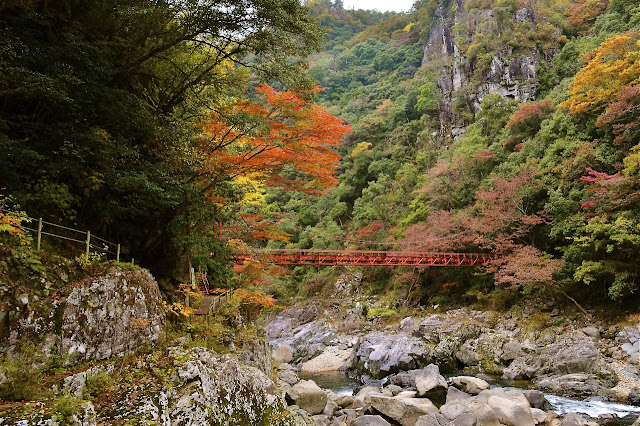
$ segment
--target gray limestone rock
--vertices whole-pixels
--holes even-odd
[[[391,426],[391,424],[385,420],[381,416],[375,415],[365,415],[354,420],[351,424],[353,426]]]
[[[475,377],[469,376],[459,376],[451,378],[452,385],[466,393],[473,395],[478,395],[481,391],[489,389],[489,383],[484,380]]]
[[[328,398],[326,393],[314,382],[311,380],[301,380],[286,392],[287,401],[291,401],[302,409],[313,415],[322,413],[326,406]]]
[[[403,426],[413,426],[419,417],[429,413],[439,411],[428,398],[400,398],[372,395],[366,398],[366,402],[373,408],[384,415],[398,422]]]
[[[130,353],[143,344],[156,341],[164,331],[165,321],[165,313],[162,307],[162,298],[157,284],[148,271],[141,269],[124,272],[114,268],[107,274],[75,287],[66,299],[62,316],[62,336],[61,343],[63,354],[71,356],[71,361],[101,360]]]

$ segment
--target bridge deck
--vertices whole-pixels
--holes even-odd
[[[324,265],[328,266],[337,265],[370,266],[410,266],[423,267],[436,266],[467,267],[482,266],[497,258],[492,254],[469,253],[451,253],[392,251],[342,250],[315,250],[293,249],[271,249],[269,250],[261,250],[254,254],[237,253],[233,257],[234,261],[238,263],[248,259],[257,257],[278,265]]]

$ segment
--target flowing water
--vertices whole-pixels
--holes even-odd
[[[553,395],[545,394],[546,398],[552,406],[554,412],[560,415],[570,412],[575,412],[594,420],[608,418],[606,425],[613,426],[631,425],[640,415],[640,406],[634,406],[618,403],[605,401],[594,398],[585,401]],[[301,378],[307,380],[312,379],[322,388],[331,390],[339,395],[352,395],[354,389],[362,385],[358,380],[340,372],[326,372],[315,374],[298,373]],[[514,389],[525,389],[530,387],[530,383],[525,381],[505,382],[499,380],[494,382],[493,388]]]

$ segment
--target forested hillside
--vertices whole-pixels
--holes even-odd
[[[452,295],[472,301],[501,301],[520,291],[565,291],[582,300],[625,300],[637,290],[639,227],[638,211],[638,110],[640,3],[624,1],[445,1],[417,1],[412,13],[382,17],[370,13],[375,22],[365,22],[361,11],[347,11],[329,1],[309,1],[312,12],[334,36],[325,50],[311,58],[310,73],[326,91],[319,98],[332,112],[352,126],[353,132],[340,147],[342,158],[338,188],[311,203],[303,195],[271,193],[266,205],[285,211],[281,229],[293,235],[291,246],[303,248],[365,248],[422,251],[492,252],[502,257],[485,273],[457,270],[372,272],[372,278],[413,289],[408,298],[438,301],[441,296]],[[323,284],[316,271],[295,270],[292,282],[307,274],[307,292],[319,291]],[[421,294],[410,283],[420,281],[430,294]],[[356,32],[350,40],[342,34]],[[272,241],[269,246],[285,246]]]
[[[500,257],[486,270],[379,270],[369,272],[382,288],[394,282],[406,300],[427,302],[449,294],[472,301],[503,300],[516,293],[554,290],[584,299],[630,300],[637,286],[640,238],[639,173],[640,2],[616,0],[419,0],[408,14],[344,9],[341,1],[309,0],[304,6],[293,0],[239,2],[147,2],[138,0],[85,3],[70,0],[1,3],[0,149],[0,189],[4,206],[65,225],[87,229],[122,243],[126,255],[137,259],[168,283],[182,279],[188,262],[211,275],[218,286],[265,286],[280,296],[307,296],[321,290],[332,270],[300,267],[287,274],[252,261],[232,268],[228,253],[243,247],[487,252]]]

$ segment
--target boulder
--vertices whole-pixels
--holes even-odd
[[[569,412],[564,415],[561,425],[564,426],[582,426],[586,424],[586,422],[584,418],[577,413],[573,412]]]
[[[328,346],[317,356],[302,364],[300,370],[306,373],[318,373],[322,372],[343,370],[349,367],[351,358],[354,352],[354,348],[347,348],[341,349],[335,346]]]
[[[398,386],[402,388],[415,388],[415,380],[414,375],[407,371],[403,371],[388,377],[388,382],[392,385]]]
[[[455,401],[459,401],[457,402],[468,400],[472,398],[472,396],[460,390],[453,386],[450,386],[447,391],[446,400],[447,404],[452,403]]]
[[[293,358],[293,351],[289,345],[279,344],[276,349],[272,351],[272,357],[276,362],[283,363],[289,363]]]
[[[549,402],[545,399],[544,393],[538,390],[527,390],[524,394],[529,403],[534,408],[545,410],[550,410],[551,406]]]
[[[417,391],[413,391],[405,390],[406,391],[402,391],[396,395],[392,395],[398,398],[415,398],[419,395],[417,395]]]
[[[446,404],[442,406],[439,412],[429,414],[419,418],[415,425],[418,426],[474,426],[478,424],[476,416],[471,411],[470,407],[462,403],[456,403],[452,404]]]
[[[403,391],[402,387],[395,385],[392,384],[385,387],[387,389],[395,396],[401,392]]]
[[[487,403],[473,400],[465,404],[470,408],[472,413],[477,417],[477,426],[500,426],[500,421],[497,415],[493,410]]]
[[[487,403],[490,406],[497,416],[501,423],[510,426],[533,426],[535,425],[532,414],[530,409],[509,399],[503,398],[496,396],[490,396]]]
[[[320,415],[314,415],[313,414],[312,419],[317,426],[326,426],[330,425],[330,421],[329,416],[322,414],[318,414]]]
[[[433,412],[439,411],[432,402],[425,398],[399,398],[371,395],[365,400],[372,408],[386,416],[398,422],[403,426],[412,426],[416,423],[417,419],[423,415]]]
[[[516,341],[510,341],[505,344],[502,348],[502,353],[500,357],[501,361],[510,361],[515,359],[524,355],[523,346],[522,344]]]
[[[327,402],[325,407],[323,411],[323,414],[329,417],[333,417],[336,412],[340,410],[340,406],[335,402],[330,399]]]
[[[385,420],[381,416],[375,415],[365,415],[354,420],[351,424],[353,426],[391,426],[391,424]]]
[[[475,415],[471,411],[468,405],[461,403],[444,404],[440,409],[440,413],[451,422],[454,426],[473,426],[477,423],[477,419]]]
[[[584,397],[601,394],[606,394],[609,388],[602,382],[601,378],[591,374],[577,373],[564,375],[556,376],[542,376],[535,379],[534,382],[536,386],[550,391],[554,393]]]
[[[294,385],[300,381],[300,379],[296,373],[290,368],[286,368],[288,369],[283,369],[279,371],[278,370],[277,376],[280,380],[288,384],[289,385]]]
[[[379,387],[371,385],[368,385],[360,389],[356,395],[356,398],[363,399],[370,395],[381,395],[382,391]]]
[[[539,424],[543,423],[549,419],[549,415],[544,411],[540,409],[536,408],[532,408],[531,411],[535,424]]]
[[[352,408],[352,405],[355,403],[356,399],[354,396],[348,395],[342,395],[344,396],[339,396],[336,402],[340,407],[345,408]]]
[[[283,335],[301,325],[308,323],[318,316],[321,311],[315,304],[307,303],[300,303],[282,312],[268,322],[265,326],[265,331],[270,339],[274,339],[282,337]]]
[[[285,408],[284,401],[276,395],[275,385],[264,373],[257,368],[240,364],[231,356],[222,357],[210,350],[198,347],[188,349],[178,348],[169,348],[167,359],[163,359],[161,366],[155,364],[155,360],[147,357],[145,368],[153,369],[169,367],[176,372],[167,377],[168,383],[160,384],[146,383],[142,386],[135,385],[127,391],[130,396],[119,400],[117,404],[113,404],[108,414],[103,412],[100,425],[121,422],[123,418],[135,418],[142,424],[269,424],[276,418],[283,415]]]
[[[431,364],[421,370],[413,371],[415,386],[420,397],[426,397],[431,399],[435,402],[440,404],[444,403],[448,386],[444,377],[440,375],[438,366],[434,364]]]
[[[478,395],[481,391],[489,389],[490,385],[484,380],[475,377],[469,376],[458,376],[451,379],[452,384],[457,388],[463,391],[472,395]]]
[[[76,285],[66,299],[62,312],[60,341],[62,352],[67,358],[67,363],[75,363],[80,361],[99,360],[128,354],[146,343],[154,342],[163,334],[165,326],[165,313],[159,288],[156,282],[148,271],[141,269],[125,271],[112,267],[107,274]]]
[[[384,332],[374,332],[364,336],[355,355],[355,364],[356,368],[368,374],[374,378],[380,378],[399,371],[415,368],[420,366],[429,353],[429,347],[425,341],[408,333],[391,334]]]
[[[289,389],[286,394],[287,402],[291,402],[312,415],[318,414],[322,413],[325,408],[328,399],[327,395],[316,383],[311,380],[302,380]]]

